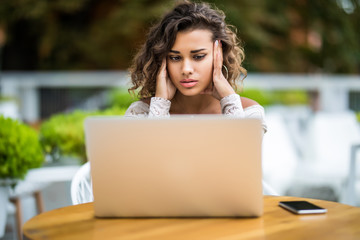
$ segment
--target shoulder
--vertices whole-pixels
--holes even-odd
[[[255,101],[251,99],[243,97],[241,97],[241,101],[245,114],[246,117],[251,118],[258,118],[264,120],[265,116],[264,108],[259,104]]]
[[[267,131],[267,126],[265,122],[265,113],[264,109],[260,104],[253,100],[245,97],[241,97],[241,100],[245,114],[245,117],[248,118],[256,118],[261,120],[263,129],[265,134]]]
[[[245,97],[241,97],[241,102],[244,109],[252,106],[256,106],[256,105],[260,106],[259,103],[258,103],[255,101],[251,99]]]

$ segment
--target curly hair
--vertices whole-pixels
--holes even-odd
[[[142,46],[140,50],[135,57],[129,70],[131,75],[131,82],[133,86],[128,90],[133,93],[136,89],[141,88],[137,96],[141,99],[155,96],[156,86],[156,79],[162,63],[163,58],[166,57],[175,42],[177,33],[183,31],[189,31],[199,29],[204,29],[212,31],[212,41],[221,40],[223,52],[223,63],[228,69],[227,80],[236,91],[236,80],[243,74],[241,81],[246,77],[247,72],[241,65],[245,57],[243,49],[240,45],[236,33],[236,28],[225,23],[225,15],[222,11],[212,7],[206,3],[194,3],[185,0],[177,5],[174,9],[165,15],[160,22],[152,27],[148,33],[146,42]]]

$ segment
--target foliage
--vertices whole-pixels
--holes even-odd
[[[360,21],[360,1],[348,1],[353,8],[352,12],[344,10],[340,0],[300,1],[289,0],[281,1],[272,0],[268,1],[257,0],[249,1],[233,1],[227,3],[217,0],[213,0],[220,6],[222,5],[229,21],[239,29],[239,36],[245,43],[245,48],[248,58],[245,65],[250,71],[273,72],[315,72],[338,73],[360,73],[360,47],[358,25]]]
[[[356,112],[356,117],[358,122],[360,122],[360,112]]]
[[[144,42],[145,34],[150,26],[168,9],[172,6],[175,1],[161,0],[112,1],[106,0],[74,0],[70,1],[52,0],[2,0],[0,6],[0,28],[6,33],[7,41],[4,47],[4,70],[59,70],[127,69],[140,43]],[[320,0],[316,1],[270,0],[235,1],[231,0],[207,0],[225,12],[227,21],[237,27],[239,37],[244,42],[246,57],[245,66],[249,71],[266,72],[310,72],[341,73],[360,73],[360,33],[358,29],[360,20],[360,2],[356,0]]]
[[[239,94],[242,95],[240,96],[247,97],[256,101],[261,105],[263,106],[267,106],[276,104],[287,105],[305,105],[309,104],[309,98],[306,92],[307,91],[300,90],[272,91],[268,91],[256,89],[247,89],[243,92]]]
[[[13,97],[5,96],[1,96],[0,94],[0,104],[2,102],[15,101],[17,100]]]
[[[58,160],[63,156],[72,156],[80,158],[83,162],[86,161],[86,157],[84,133],[84,129],[83,125],[85,118],[89,116],[104,115],[122,115],[126,112],[126,108],[113,107],[108,109],[100,111],[92,112],[86,112],[77,110],[71,113],[65,114],[60,114],[54,115],[49,119],[42,124],[40,130],[41,143],[45,153],[51,155],[54,161]]]
[[[0,29],[3,24],[8,38],[4,51],[5,58],[4,68],[13,69],[17,66],[9,66],[7,61],[16,58],[20,61],[27,61],[30,68],[48,70],[65,69],[69,70],[90,69],[123,69],[128,66],[137,47],[143,40],[145,30],[166,10],[171,3],[170,1],[158,0],[150,1],[146,0],[128,1],[106,1],[74,0],[70,1],[52,0],[27,0],[23,1],[3,0],[0,6]],[[20,62],[11,62],[19,67],[23,67]],[[28,42],[19,49],[19,45],[24,45],[24,38]]]
[[[133,96],[129,94],[127,90],[121,89],[112,89],[110,93],[110,103],[108,103],[112,106],[115,106],[120,108],[124,108],[127,109],[130,105],[132,103],[138,100],[136,96]]]
[[[29,169],[39,167],[42,165],[44,158],[39,141],[37,132],[33,129],[26,125],[10,118],[6,118],[0,114],[0,178],[23,179]]]
[[[280,91],[278,90],[273,92],[274,103],[272,104],[289,105],[308,105],[310,102],[309,97],[306,91],[302,90],[294,90]]]
[[[41,142],[44,150],[46,154],[50,154],[54,160],[58,160],[60,154],[77,155],[85,155],[85,150],[82,144],[84,142],[84,138],[82,130],[82,125],[84,120],[88,114],[84,112],[76,111],[71,114],[60,114],[52,116],[49,120],[45,121],[41,126],[40,131]]]
[[[269,105],[270,104],[272,100],[271,95],[268,91],[262,91],[258,89],[247,89],[240,93],[240,96],[249,98],[258,102],[260,105],[265,106]]]

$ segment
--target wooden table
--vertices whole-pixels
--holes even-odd
[[[219,239],[223,240],[258,239],[323,239],[360,239],[360,208],[350,206],[334,202],[320,200],[291,197],[276,197],[264,196],[264,215],[259,218],[163,218],[123,219],[115,218],[111,219],[95,218],[92,203],[70,206],[43,213],[26,222],[23,229],[25,239],[119,239]],[[277,202],[286,200],[306,200],[328,209],[328,213],[315,215],[295,215],[279,207]]]

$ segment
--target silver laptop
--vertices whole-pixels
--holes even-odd
[[[185,116],[166,119],[138,119],[119,117],[90,117],[85,120],[86,149],[91,165],[91,171],[93,187],[95,216],[100,217],[249,217],[262,216],[263,210],[261,153],[262,131],[260,120],[254,119],[238,119],[221,116],[199,116],[193,117]]]

